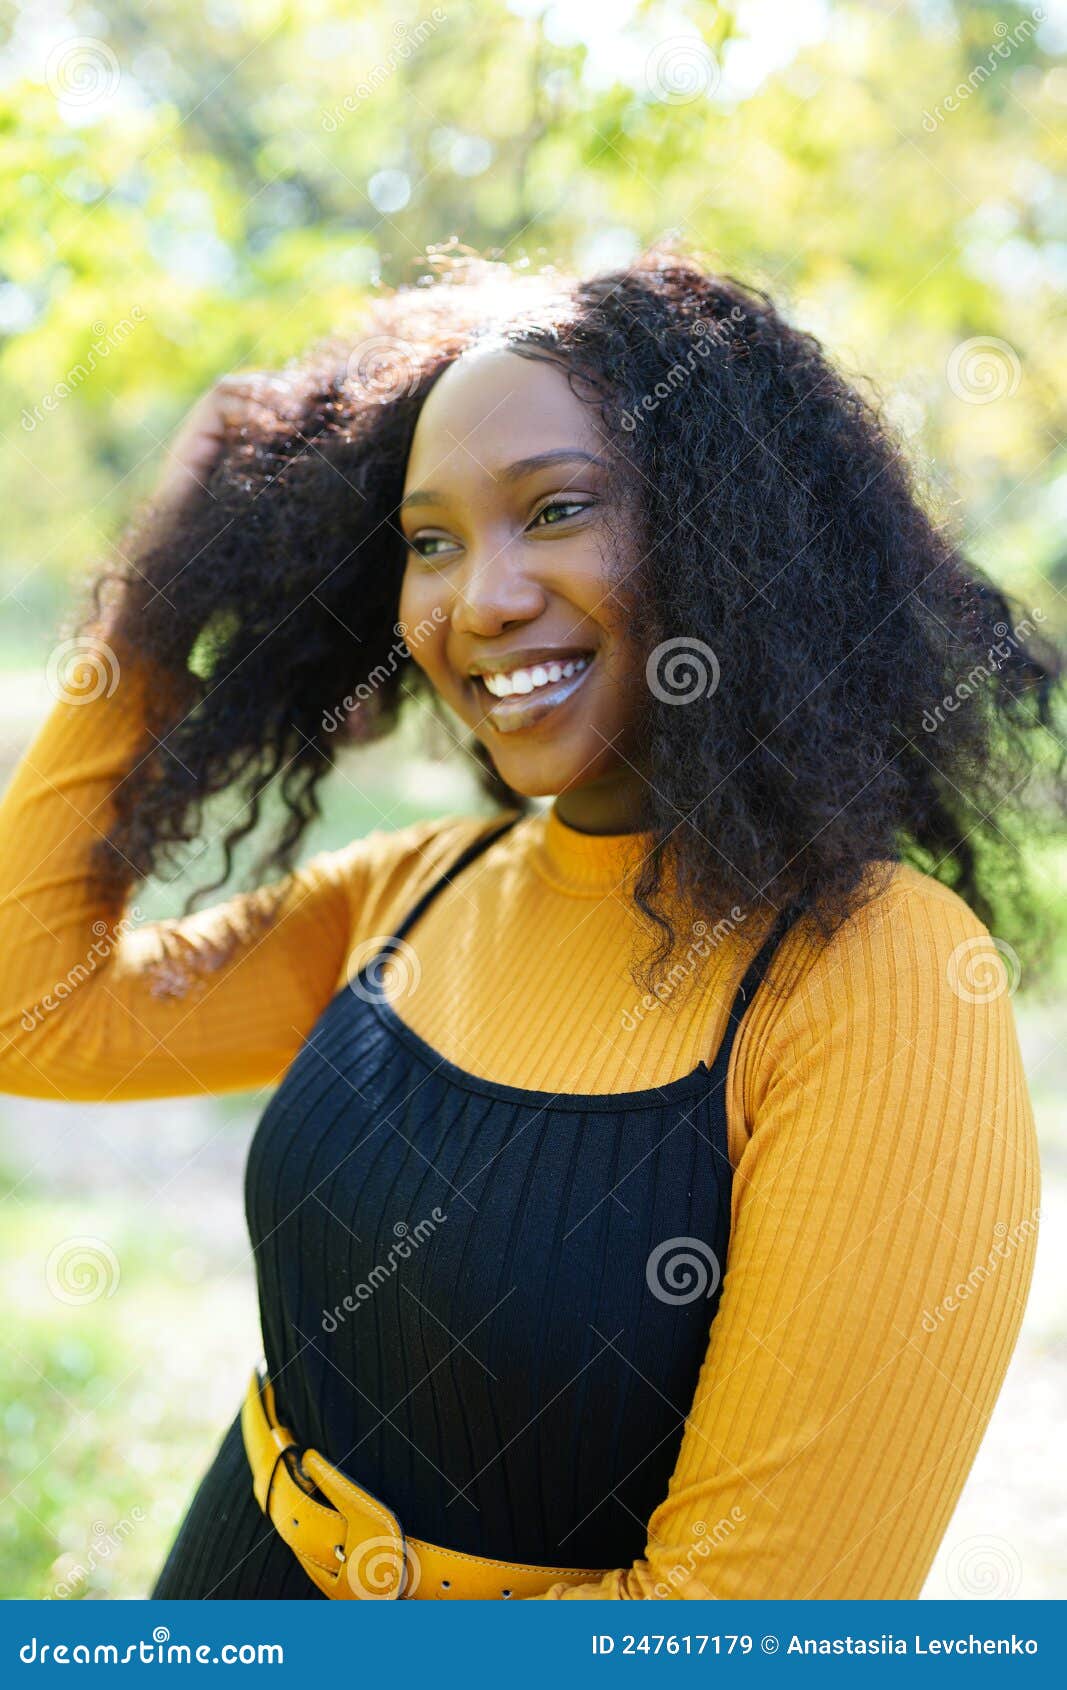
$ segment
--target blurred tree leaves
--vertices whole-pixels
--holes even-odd
[[[281,1],[176,0],[51,11],[8,3],[0,12],[0,375],[7,655],[46,640],[70,579],[102,554],[134,500],[150,489],[167,434],[200,390],[227,368],[277,364],[329,329],[357,324],[366,290],[424,274],[425,247],[453,239],[513,259],[604,268],[673,230],[722,269],[766,286],[796,320],[822,336],[848,371],[874,376],[908,445],[995,575],[1050,615],[1067,573],[1055,550],[1067,493],[1062,444],[1064,324],[1055,307],[1067,264],[1057,166],[1067,88],[1055,23],[1038,8],[909,0],[902,4],[691,5],[450,0],[439,6],[366,0],[356,15],[338,0]],[[1010,349],[1000,395],[953,391],[948,367],[960,343],[991,338]]]

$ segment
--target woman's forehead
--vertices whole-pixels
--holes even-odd
[[[473,347],[445,371],[432,388],[419,415],[407,463],[405,491],[437,484],[442,476],[478,479],[518,459],[566,446],[597,450],[598,440],[591,409],[574,395],[564,369],[552,360],[522,356],[504,347]]]

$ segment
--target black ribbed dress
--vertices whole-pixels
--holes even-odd
[[[705,1353],[727,1255],[731,1189],[724,1093],[733,1037],[789,921],[784,911],[743,979],[715,1062],[658,1088],[611,1094],[565,1094],[516,1088],[472,1075],[439,1055],[397,1015],[378,985],[380,963],[444,885],[519,818],[469,846],[426,892],[378,954],[327,1005],[264,1111],[251,1143],[245,1182],[246,1215],[255,1258],[264,1355],[282,1422],[393,1509],[407,1534],[468,1553],[549,1566],[622,1567],[644,1554],[647,1518],[665,1495]],[[325,1599],[255,1502],[237,1413],[201,1482],[151,1594],[160,1598]]]

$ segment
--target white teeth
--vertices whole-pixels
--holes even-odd
[[[493,696],[501,698],[519,694],[526,694],[546,685],[553,684],[564,678],[568,678],[588,665],[590,660],[587,656],[561,663],[554,661],[544,665],[539,664],[529,669],[517,669],[505,675],[483,675],[482,679],[487,689]]]

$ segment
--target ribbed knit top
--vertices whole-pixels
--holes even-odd
[[[953,892],[898,864],[883,875],[876,896],[826,945],[792,930],[761,988],[734,1042],[724,1091],[732,1182],[727,1269],[669,1486],[647,1521],[644,1553],[566,1596],[903,1597],[917,1596],[978,1448],[1017,1337],[1033,1265],[1038,1197],[1036,1141],[1004,967],[986,928]],[[380,831],[314,858],[271,890],[239,895],[194,916],[128,927],[85,878],[85,853],[141,735],[140,676],[125,673],[116,691],[83,704],[57,703],[20,763],[0,809],[0,930],[6,963],[0,995],[0,1087],[23,1095],[100,1100],[253,1089],[281,1079],[336,993],[373,955],[430,884],[496,821],[462,814]],[[693,937],[684,962],[646,999],[628,972],[642,930],[625,890],[644,843],[640,835],[581,835],[552,808],[521,819],[432,900],[381,977],[394,1013],[448,1073],[552,1092],[619,1094],[670,1083],[716,1057],[737,983],[762,937],[739,915]]]

